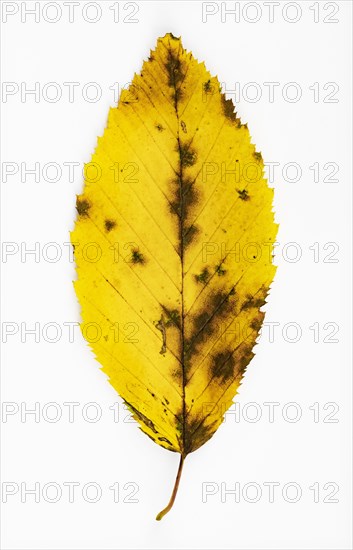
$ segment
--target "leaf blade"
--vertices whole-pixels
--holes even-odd
[[[247,125],[242,125],[233,110],[233,105],[221,92],[219,82],[183,48],[180,39],[169,34],[158,40],[157,47],[127,90],[122,91],[117,108],[110,110],[106,129],[90,162],[100,168],[100,178],[91,180],[86,174],[84,191],[77,203],[78,217],[71,238],[82,245],[75,253],[78,277],[75,287],[82,309],[81,315],[85,326],[99,321],[103,335],[90,344],[110,382],[127,404],[142,431],[161,446],[181,454],[182,460],[213,436],[235,396],[246,368],[254,355],[253,350],[264,316],[262,309],[276,270],[272,263],[272,254],[277,228],[272,210],[273,193],[263,176],[264,164],[251,141]],[[89,262],[82,252],[90,243],[98,243],[102,252],[98,262]],[[121,332],[127,326],[138,328],[138,338],[122,337]],[[237,329],[240,336],[231,342],[227,337]],[[118,340],[113,329],[118,323]],[[267,255],[261,249],[264,242],[267,247]]]

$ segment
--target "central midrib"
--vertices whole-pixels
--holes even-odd
[[[177,138],[179,157],[179,168],[178,172],[179,182],[179,210],[180,214],[179,219],[179,232],[180,250],[181,272],[181,353],[182,381],[182,445],[181,454],[184,459],[185,457],[185,432],[186,410],[185,390],[186,382],[185,364],[184,361],[185,357],[184,344],[184,207],[183,203],[184,199],[183,194],[183,175],[182,150],[180,140],[180,122],[178,108],[178,92],[176,84],[175,73],[176,67],[173,68],[174,105],[177,121]],[[179,61],[179,54],[176,59]]]

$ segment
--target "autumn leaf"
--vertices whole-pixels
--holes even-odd
[[[160,519],[173,505],[185,457],[212,438],[232,403],[247,366],[254,355],[253,349],[264,318],[262,309],[275,273],[271,254],[277,230],[272,211],[273,192],[263,177],[264,161],[251,142],[249,131],[234,111],[233,103],[222,94],[218,80],[182,46],[180,39],[168,34],[158,40],[157,46],[127,89],[122,91],[117,108],[110,108],[107,126],[89,163],[85,167],[84,193],[77,197],[77,220],[71,236],[77,268],[76,292],[82,309],[82,330],[110,382],[126,403],[143,432],[160,446],[180,454],[180,464],[171,500],[156,519]]]

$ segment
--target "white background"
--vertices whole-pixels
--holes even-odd
[[[62,177],[55,183],[44,177],[27,176],[22,182],[20,171],[3,182],[2,240],[33,248],[39,242],[40,260],[28,254],[22,262],[20,252],[3,259],[2,322],[34,324],[59,323],[64,333],[56,344],[17,332],[3,345],[2,400],[32,407],[38,401],[41,413],[46,403],[56,402],[63,412],[59,422],[47,422],[52,411],[45,409],[38,422],[29,414],[22,423],[20,413],[2,418],[2,482],[25,483],[28,488],[54,481],[64,490],[60,501],[51,504],[41,493],[39,504],[29,495],[23,503],[19,491],[2,504],[2,548],[7,549],[300,549],[350,549],[350,391],[351,385],[349,308],[351,171],[350,42],[351,2],[321,3],[316,24],[311,2],[300,2],[301,18],[296,24],[285,21],[296,12],[278,7],[272,24],[263,1],[258,3],[259,22],[249,23],[255,12],[251,10],[236,23],[231,15],[221,22],[221,5],[213,4],[219,11],[202,22],[202,2],[137,2],[136,24],[122,20],[134,9],[121,2],[120,22],[114,22],[111,2],[101,2],[102,16],[96,24],[84,20],[81,1],[70,24],[66,7],[57,23],[46,22],[42,10],[37,24],[31,15],[22,23],[20,11],[2,23],[2,80],[31,88],[54,81],[62,87],[62,99],[51,103],[44,93],[37,103],[32,94],[21,100],[21,92],[2,98],[3,145],[1,161],[27,164],[56,162],[63,168]],[[188,457],[174,509],[159,523],[153,517],[169,500],[179,457],[155,445],[132,424],[122,421],[128,416],[77,329],[72,343],[63,322],[79,322],[79,309],[71,282],[76,275],[66,246],[75,216],[75,196],[82,190],[82,173],[77,169],[71,183],[63,162],[89,162],[97,137],[103,132],[109,107],[114,105],[113,83],[127,84],[156,43],[156,38],[170,31],[182,37],[183,43],[231,91],[236,83],[258,82],[263,94],[257,103],[238,97],[237,110],[266,161],[281,163],[274,181],[276,221],[280,223],[276,261],[278,269],[267,307],[266,321],[280,323],[273,344],[263,335],[237,399],[241,410],[253,416],[257,409],[245,409],[248,403],[255,402],[262,416],[256,423],[230,416],[206,445]],[[231,494],[222,503],[221,482],[231,489],[237,481],[242,489],[246,483],[257,483],[263,491],[258,502],[248,503],[246,495],[236,502]],[[87,482],[96,482],[102,487],[102,498],[94,504],[83,500],[82,489]],[[85,102],[81,92],[87,82],[98,82],[103,92],[99,102]],[[63,258],[52,264],[42,253],[45,243],[56,242],[63,247]],[[102,419],[92,424],[83,418],[84,404],[95,401],[102,410]],[[284,484],[296,482],[303,492],[297,503],[290,503],[281,495]],[[291,182],[282,175],[282,167],[289,162],[299,163],[303,173],[299,181]],[[295,103],[281,96],[284,84],[298,82],[303,96]],[[296,344],[281,334],[284,324],[296,321],[303,333]],[[299,243],[302,257],[291,263],[283,252],[288,242]],[[323,181],[327,161],[339,165],[338,182]],[[135,503],[122,502],[132,490],[123,487],[128,481],[139,485]],[[68,491],[63,482],[80,482],[73,503],[68,502]],[[333,88],[322,89],[330,81],[340,86],[332,104],[323,100]],[[329,482],[338,484],[337,502],[323,502],[332,489],[324,485]],[[70,423],[64,402],[78,402],[74,422]],[[324,410],[325,403],[336,403],[339,409],[333,416],[338,422],[323,422],[333,407]],[[215,494],[202,501],[202,487],[205,482],[214,483]],[[62,82],[79,82],[72,103]],[[287,419],[296,412],[285,405],[296,401],[302,416],[296,423]],[[280,482],[271,504],[264,482]],[[334,342],[324,342],[332,330],[324,324],[335,323],[340,327]],[[274,422],[270,422],[265,402],[278,402]],[[323,249],[326,242],[339,245],[332,262],[323,261],[334,248]],[[270,103],[265,82],[280,82]],[[110,485],[120,485],[120,503],[114,503]],[[316,161],[321,166],[320,181],[315,183],[312,166]],[[114,423],[111,405],[119,402],[120,421]],[[337,23],[323,22],[338,5]],[[319,502],[314,502],[313,483],[320,484]],[[315,343],[312,324],[319,323],[319,342]],[[319,242],[319,262],[309,247]],[[320,412],[319,422],[310,407],[316,402]],[[308,88],[319,82],[319,98]]]

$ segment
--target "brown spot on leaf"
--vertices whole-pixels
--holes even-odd
[[[114,220],[106,219],[104,223],[106,231],[109,232],[116,227],[116,222]]]
[[[232,288],[230,292],[218,291],[211,294],[206,301],[201,312],[194,316],[193,321],[193,331],[191,336],[184,344],[184,362],[186,373],[190,370],[193,356],[197,354],[201,345],[215,333],[218,331],[218,322],[233,311],[235,306],[234,299],[230,301],[230,297],[234,288]]]
[[[260,162],[264,161],[263,160],[261,152],[257,152],[255,151],[253,155],[256,161]]]
[[[158,437],[158,440],[164,442],[165,442],[172,446],[172,444],[167,438],[163,437]]]
[[[76,205],[76,209],[79,215],[83,217],[88,217],[89,211],[89,210],[91,206],[88,200],[86,199],[81,199],[81,198],[77,196]]]
[[[184,250],[193,241],[195,236],[199,233],[199,229],[194,225],[192,225],[189,227],[183,228],[183,240]]]
[[[134,416],[140,420],[142,422],[155,433],[159,433],[158,432],[155,427],[153,422],[131,404],[125,400],[125,403]]]
[[[136,249],[135,248],[132,252],[132,256],[131,259],[132,263],[137,264],[144,264],[145,262],[144,256]]]
[[[171,373],[172,376],[178,385],[183,384],[183,372],[181,366],[180,368],[174,369]]]
[[[255,355],[252,351],[252,347],[243,347],[238,355],[240,355],[238,361],[237,359],[236,372],[236,378],[241,377],[244,373],[246,369],[246,368],[254,356]]]
[[[164,355],[165,354],[167,350],[166,345],[166,328],[164,320],[162,315],[160,320],[156,323],[156,327],[162,334],[162,348],[161,346],[160,354]]]
[[[255,298],[255,297],[251,295],[247,295],[245,300],[241,307],[241,311],[243,310],[247,310],[251,308],[259,308],[263,306],[266,302],[265,297],[259,297]]]
[[[187,418],[185,423],[184,440],[184,453],[188,454],[196,450],[204,444],[213,435],[214,431],[210,425],[206,426],[205,423],[206,419],[202,418],[202,416],[196,416],[191,419]]]
[[[165,325],[166,327],[170,326],[174,326],[180,329],[181,327],[181,323],[180,314],[178,310],[177,309],[171,310],[164,306],[162,306],[164,312],[166,317],[165,321]]]
[[[219,264],[216,268],[215,272],[216,272],[218,276],[224,276],[226,272],[226,271],[222,266],[222,264]]]
[[[239,128],[241,124],[239,118],[237,118],[237,114],[234,110],[234,105],[231,99],[226,99],[225,95],[223,94],[222,93],[221,98],[224,115],[231,121],[236,123]]]
[[[197,203],[198,193],[193,181],[187,178],[183,177],[184,178],[178,177],[172,181],[174,188],[174,197],[171,203],[171,209],[172,213],[176,213],[183,221],[187,219],[190,208]]]
[[[234,369],[236,363],[233,354],[233,350],[229,349],[219,353],[213,357],[212,362],[210,369],[210,373],[212,377],[219,379],[223,383],[229,381],[234,375]]]
[[[204,268],[200,274],[196,275],[195,274],[195,278],[198,283],[207,284],[208,281],[210,277],[210,273],[207,267],[205,268]]]
[[[181,248],[186,248],[191,243],[198,232],[197,226],[187,224],[190,218],[190,214],[198,202],[198,191],[192,180],[184,177],[178,177],[172,181],[174,188],[172,201],[170,204],[170,211],[177,216],[181,222],[180,227],[181,232],[180,253],[181,255]]]
[[[189,167],[194,165],[196,161],[197,157],[196,151],[192,149],[191,149],[189,145],[183,144],[185,145],[180,145],[180,147],[178,148],[180,156],[180,162],[182,167]]]
[[[178,101],[182,98],[183,94],[182,89],[179,87],[178,89],[177,87],[172,95],[173,98],[175,103],[177,104]]]
[[[247,190],[246,189],[242,189],[242,190],[237,189],[237,192],[241,200],[246,201],[250,200],[250,198]]]
[[[174,88],[177,92],[177,85],[183,80],[186,70],[186,69],[178,56],[174,52],[173,50],[168,50],[168,59],[165,64],[165,68],[167,72],[168,76],[168,85]]]
[[[203,88],[206,93],[210,92],[212,87],[211,85],[211,81],[210,79],[203,84]]]
[[[260,311],[255,319],[253,319],[250,325],[250,326],[254,331],[259,332],[259,331],[261,328],[265,313]]]

